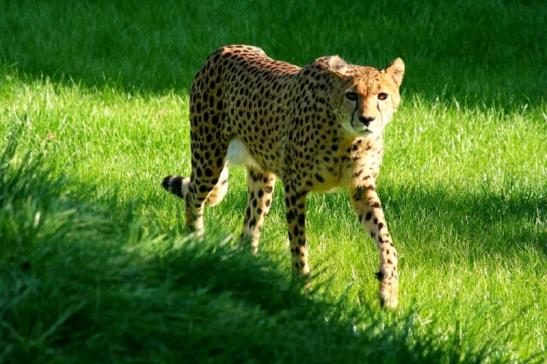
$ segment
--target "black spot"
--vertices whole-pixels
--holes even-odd
[[[294,212],[291,210],[292,211],[288,211],[286,215],[287,219],[289,222],[293,220],[295,216]]]
[[[293,195],[293,196],[290,197],[291,204],[294,205],[296,204],[297,197]]]
[[[372,214],[369,210],[369,213],[368,211],[365,217],[365,220],[368,221],[371,219],[372,215]]]
[[[320,183],[324,182],[324,178],[319,174],[315,174],[315,178],[320,182],[322,182]]]
[[[382,281],[384,277],[384,273],[380,271],[375,273],[376,278],[380,281]]]
[[[222,166],[223,162],[223,158],[221,157],[217,159],[216,164],[217,168],[220,168]]]
[[[358,188],[356,191],[356,192],[352,197],[354,201],[358,201],[362,200],[363,196],[363,192],[362,188]]]

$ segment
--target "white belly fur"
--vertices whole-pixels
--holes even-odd
[[[253,159],[244,143],[238,139],[232,139],[229,144],[227,152],[226,157],[230,164],[238,165],[242,165],[259,169],[261,169],[257,162]]]

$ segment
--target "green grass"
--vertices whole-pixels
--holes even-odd
[[[99,207],[87,201],[95,199],[93,189],[79,190],[77,196],[65,192],[66,178],[52,176],[42,159],[30,155],[20,158],[14,152],[14,142],[3,151],[0,166],[2,177],[0,197],[1,234],[10,238],[1,242],[0,331],[0,361],[10,363],[43,362],[239,362],[243,361],[296,362],[303,357],[312,362],[350,362],[357,358],[373,362],[390,362],[403,360],[412,363],[464,360],[477,363],[485,355],[486,351],[462,352],[442,345],[447,341],[418,333],[413,324],[416,315],[408,314],[395,319],[368,306],[359,309],[343,308],[346,304],[343,297],[332,303],[317,292],[302,293],[270,264],[216,238],[201,241],[175,234],[146,234],[141,229],[142,222],[129,205],[120,207],[119,200],[103,198]]]
[[[547,135],[545,22],[547,7],[540,1],[462,1],[451,3],[405,1],[364,6],[355,1],[319,2],[213,2],[209,4],[165,2],[83,2],[68,7],[62,2],[0,1],[0,150],[4,149],[0,166],[0,362],[169,362],[174,361],[381,362],[543,362],[545,358],[547,295]],[[308,232],[312,266],[317,273],[311,293],[303,293],[291,285],[281,186],[264,228],[260,256],[253,260],[224,237],[239,232],[246,200],[243,170],[231,169],[230,191],[222,204],[207,211],[206,222],[210,234],[205,241],[195,241],[182,227],[183,204],[160,190],[161,177],[172,173],[189,174],[188,89],[193,75],[210,51],[228,42],[260,45],[272,56],[302,65],[325,54],[339,54],[350,62],[380,66],[401,55],[407,66],[400,110],[386,132],[386,155],[378,185],[390,227],[401,257],[401,305],[394,313],[383,312],[379,306],[374,278],[378,254],[357,223],[345,194],[314,195],[309,200]]]

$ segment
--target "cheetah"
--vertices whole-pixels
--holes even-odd
[[[241,240],[250,245],[253,253],[257,252],[261,227],[271,206],[276,176],[283,184],[292,268],[297,277],[309,277],[310,270],[305,232],[306,196],[313,191],[328,191],[340,187],[347,189],[354,209],[361,223],[376,244],[379,252],[379,270],[376,276],[380,283],[380,304],[392,309],[398,304],[398,256],[390,235],[375,185],[383,155],[383,131],[400,104],[399,88],[406,68],[400,57],[384,69],[349,64],[338,56],[320,57],[302,68],[268,57],[262,49],[245,45],[223,46],[209,56],[193,80],[190,99],[191,177],[170,176],[163,178],[162,187],[185,200],[185,221],[188,228],[202,235],[204,207],[218,205],[228,190],[228,163],[244,165],[247,171],[248,197]]]

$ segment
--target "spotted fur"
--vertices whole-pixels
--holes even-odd
[[[306,195],[312,191],[328,191],[337,187],[347,188],[359,220],[377,245],[380,257],[380,269],[378,273],[381,303],[388,307],[396,307],[398,300],[397,253],[392,241],[376,189],[376,182],[383,154],[383,130],[400,103],[399,89],[404,73],[404,64],[399,58],[383,70],[349,64],[337,56],[322,57],[301,68],[291,64],[271,59],[259,48],[242,45],[221,47],[209,57],[197,74],[192,85],[190,105],[192,165],[191,177],[168,176],[163,181],[163,187],[186,201],[186,226],[203,233],[203,213],[205,204],[213,205],[221,201],[227,191],[228,163],[246,164],[248,175],[248,198],[242,240],[250,243],[253,252],[257,252],[261,226],[271,205],[276,176],[280,178],[284,187],[287,223],[293,271],[301,276],[307,276],[310,271],[305,233]]]

